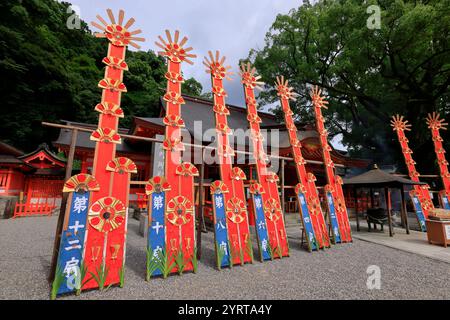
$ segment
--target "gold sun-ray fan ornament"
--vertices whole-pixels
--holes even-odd
[[[328,103],[322,95],[322,91],[318,86],[314,86],[311,90],[310,92],[310,96],[312,100],[313,106],[317,106],[321,108],[328,109]]]
[[[188,40],[188,39],[185,35],[179,43],[180,32],[176,29],[173,38],[169,30],[165,30],[167,41],[160,36],[158,36],[160,42],[155,42],[156,45],[164,51],[158,51],[158,55],[164,56],[171,60],[172,62],[177,63],[186,62],[193,65],[193,61],[188,58],[195,58],[197,57],[194,53],[188,53],[194,49],[192,47],[184,48],[184,46]]]
[[[444,119],[441,119],[439,114],[435,112],[428,114],[426,122],[429,128],[432,129],[438,130],[442,129],[443,130],[447,130],[447,127],[448,123],[446,123]]]
[[[392,116],[391,125],[392,126],[394,131],[402,130],[405,131],[410,131],[411,125],[412,124],[409,124],[407,120],[404,119],[404,116],[397,115]]]
[[[110,21],[109,23],[103,18],[99,15],[96,15],[97,19],[99,20],[100,24],[94,21],[90,23],[91,25],[101,30],[102,32],[95,33],[95,36],[101,38],[107,38],[113,45],[118,46],[125,46],[130,45],[137,49],[140,49],[140,46],[136,44],[136,41],[145,41],[145,39],[141,37],[136,37],[134,36],[143,32],[139,29],[132,31],[127,30],[134,24],[135,20],[134,18],[131,18],[123,25],[125,15],[123,10],[119,10],[117,22],[111,9],[107,9],[107,13]]]
[[[209,59],[205,55],[203,62],[207,69],[206,70],[207,73],[212,75],[215,79],[223,79],[232,80],[231,76],[235,74],[230,71],[231,66],[224,66],[226,58],[225,56],[220,57],[220,52],[216,51],[214,56],[212,51],[208,51]]]
[[[285,80],[284,76],[277,76],[276,79],[276,88],[278,92],[279,93],[276,94],[282,98],[288,99],[294,101],[296,101],[297,93],[293,92],[293,87],[290,87],[289,84],[288,80]]]
[[[240,67],[240,71],[239,73],[242,79],[243,84],[251,89],[257,89],[262,91],[263,90],[262,85],[263,87],[264,83],[265,82],[259,81],[262,77],[256,74],[256,68],[251,66],[250,62],[246,63],[242,63]]]

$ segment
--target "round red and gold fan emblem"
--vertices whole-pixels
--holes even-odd
[[[281,207],[280,203],[273,198],[270,198],[265,202],[264,209],[266,217],[270,220],[274,222],[278,221],[281,217],[282,214]]]
[[[88,218],[89,223],[92,227],[101,232],[107,232],[112,231],[116,229],[125,221],[126,217],[126,209],[124,204],[119,200],[113,197],[104,197],[95,202],[91,207],[89,211]]]
[[[149,195],[155,192],[158,193],[165,191],[171,190],[171,186],[170,185],[167,181],[165,177],[159,176],[155,176],[148,180],[148,181],[145,186],[145,192],[148,196]]]
[[[309,199],[309,209],[312,215],[317,215],[321,212],[321,208],[320,203],[318,199],[318,198],[311,196]]]
[[[234,197],[227,202],[226,211],[227,218],[231,221],[237,224],[241,223],[245,220],[247,213],[246,206],[244,202],[238,198]]]
[[[87,174],[82,174],[82,173],[71,177],[64,185],[63,192],[79,192],[84,193],[82,192],[96,191],[100,190],[100,186],[94,176]]]
[[[304,194],[308,193],[306,188],[303,184],[299,183],[297,184],[296,184],[295,188],[295,192],[297,195],[301,193]]]
[[[169,201],[167,208],[167,220],[172,224],[177,226],[181,226],[191,221],[193,213],[193,206],[190,200],[183,196],[177,196]]]

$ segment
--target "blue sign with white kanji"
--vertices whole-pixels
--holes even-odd
[[[253,197],[255,212],[255,222],[257,238],[261,256],[263,261],[271,259],[268,246],[269,242],[266,223],[263,206],[262,197],[260,194],[254,194]]]
[[[447,196],[448,195],[442,194],[444,195],[441,195],[442,202],[443,204],[443,208],[447,210],[450,210],[450,205],[449,200]]]
[[[148,242],[147,246],[148,250],[147,257],[147,273],[151,276],[163,275],[162,267],[164,259],[164,255],[166,247],[165,244],[165,216],[164,212],[165,206],[165,191],[160,192],[155,192],[151,194],[151,199],[149,211],[148,238]]]
[[[225,267],[230,265],[230,261],[231,259],[229,250],[228,235],[225,210],[224,197],[223,193],[215,193],[212,195],[215,214],[215,226],[214,224],[215,232],[215,241],[217,253],[218,260],[219,267]]]
[[[339,230],[339,226],[336,215],[336,212],[333,199],[331,192],[327,192],[326,194],[328,209],[330,217],[331,224],[333,237],[334,237],[335,243],[341,243],[341,238]]]
[[[425,216],[424,216],[421,203],[417,196],[412,196],[412,200],[414,205],[415,210],[419,225],[422,232],[426,232]]]
[[[298,194],[298,199],[301,210],[301,214],[304,228],[306,237],[307,240],[312,251],[313,250],[318,250],[317,241],[313,227],[310,215],[306,201],[305,196],[302,192]]]
[[[57,294],[62,294],[76,291],[81,288],[81,272],[82,254],[84,246],[87,216],[89,204],[89,192],[73,192],[70,204],[70,210],[67,224],[62,232],[58,260],[58,266],[64,276],[65,280],[60,285]]]

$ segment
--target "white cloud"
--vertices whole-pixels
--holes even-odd
[[[263,47],[265,35],[279,13],[286,14],[291,8],[298,7],[302,2],[298,0],[230,0],[226,1],[222,0],[175,0],[169,1],[127,0],[71,0],[72,4],[77,5],[80,9],[82,19],[88,22],[96,20],[95,15],[99,14],[104,17],[107,8],[111,8],[116,14],[119,9],[124,9],[126,17],[134,17],[136,21],[134,27],[142,29],[146,40],[142,45],[143,50],[151,49],[156,51],[157,47],[153,44],[158,35],[162,35],[165,29],[174,30],[179,29],[182,35],[188,36],[189,40],[188,44],[194,48],[194,53],[198,56],[193,65],[183,65],[183,71],[186,78],[193,76],[202,83],[205,91],[210,91],[210,77],[205,73],[202,61],[208,50],[220,50],[227,58],[227,63],[232,66],[234,72],[237,73],[239,59],[247,57],[249,50],[256,47]],[[229,94],[228,103],[244,106],[244,99],[241,85],[236,74],[232,82],[225,82],[225,87]]]

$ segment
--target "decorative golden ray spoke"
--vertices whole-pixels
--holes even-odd
[[[101,24],[94,21],[90,24],[103,32],[99,33],[95,33],[96,37],[106,37],[113,45],[118,46],[125,46],[129,45],[134,47],[140,50],[140,46],[135,41],[145,41],[145,39],[141,37],[135,37],[133,36],[142,32],[140,29],[132,31],[128,31],[128,28],[135,22],[134,18],[130,18],[124,27],[123,24],[125,14],[123,10],[119,11],[117,24],[113,13],[111,9],[107,9],[107,14],[109,18],[110,23],[109,23],[99,15],[96,16]]]
[[[203,63],[206,67],[206,71],[209,75],[210,73],[214,78],[218,79],[222,79],[224,78],[228,80],[232,80],[231,76],[235,73],[232,72],[228,70],[231,69],[231,66],[224,66],[224,65],[226,58],[225,56],[220,57],[220,52],[216,50],[215,57],[212,52],[213,51],[208,51],[209,59],[205,55]]]
[[[242,79],[242,83],[252,89],[257,88],[255,89],[262,90],[263,90],[262,85],[263,87],[264,83],[265,82],[259,81],[262,77],[256,74],[256,68],[252,67],[249,61],[247,64],[242,63],[240,68],[240,72],[239,73]]]
[[[165,56],[173,62],[176,63],[186,62],[192,65],[193,61],[188,58],[197,58],[196,54],[188,53],[194,49],[191,47],[187,48],[183,48],[184,44],[186,43],[188,39],[187,37],[183,37],[183,39],[178,43],[180,33],[177,29],[174,34],[174,39],[172,39],[172,36],[169,30],[165,30],[167,41],[160,36],[158,36],[159,42],[155,42],[156,45],[164,51],[157,51],[161,56]]]
[[[286,81],[283,76],[277,76],[276,79],[276,88],[278,92],[277,95],[281,97],[282,98],[288,99],[293,101],[297,101],[296,100],[297,93],[294,92],[292,87],[289,87],[289,83],[287,79]]]
[[[397,115],[392,116],[391,125],[394,129],[392,130],[396,131],[401,130],[407,131],[410,131],[411,124],[409,124],[407,120],[404,120],[404,116]]]
[[[447,124],[444,119],[441,119],[439,114],[435,112],[431,113],[433,114],[428,114],[426,122],[429,128],[432,129],[440,130],[440,129],[444,130],[448,130],[447,129],[448,122]]]
[[[321,108],[327,109],[328,107],[328,103],[322,95],[322,90],[317,87],[319,86],[314,86],[310,92],[310,96],[312,100],[313,105]]]

